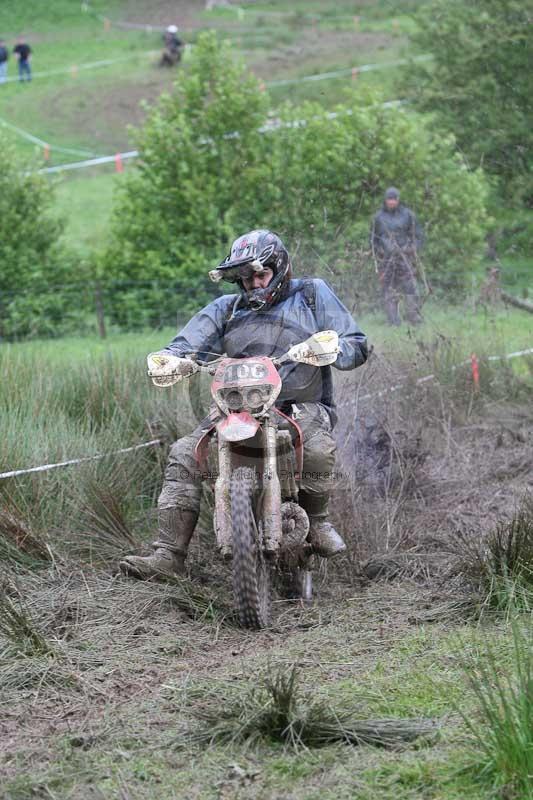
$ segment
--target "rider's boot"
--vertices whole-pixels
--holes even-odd
[[[347,546],[341,536],[327,520],[327,515],[323,514],[324,515],[310,516],[310,528],[308,536],[308,540],[312,546],[313,552],[324,558],[331,558],[345,551]]]
[[[158,540],[153,543],[154,551],[152,555],[144,557],[138,556],[127,556],[119,564],[121,571],[130,576],[145,580],[171,578],[185,574],[185,561],[190,540],[193,534],[198,517],[198,512],[176,508],[159,509],[158,515],[159,533]]]
[[[311,546],[311,552],[325,558],[330,558],[346,551],[346,546],[341,536],[328,521],[328,504],[329,498],[328,494],[312,494],[302,491],[299,496],[299,503],[308,515],[310,526],[307,541]]]

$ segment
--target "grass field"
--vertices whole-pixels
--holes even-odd
[[[68,12],[55,14],[54,23],[44,15],[32,21],[21,19],[13,7],[5,9],[1,20],[8,31],[23,27],[28,38],[34,42],[34,70],[37,76],[31,87],[10,84],[3,87],[2,113],[7,121],[29,129],[42,139],[64,147],[85,148],[96,153],[128,149],[130,142],[126,125],[139,123],[142,118],[139,101],[154,99],[171,85],[173,73],[155,67],[162,35],[156,30],[121,29],[113,25],[107,31],[99,18],[90,13],[76,15],[68,4]],[[394,60],[406,46],[405,25],[401,18],[365,17],[354,25],[352,4],[322,4],[323,17],[313,22],[295,8],[294,15],[264,16],[255,7],[242,18],[234,13],[202,13],[202,2],[189,2],[182,11],[184,36],[191,42],[201,28],[217,28],[222,36],[231,38],[236,48],[263,80],[286,78],[376,61]],[[323,86],[275,89],[275,99],[316,97],[326,104],[334,103],[341,95],[346,78]],[[140,6],[131,2],[96,4],[93,11],[105,12],[113,20],[139,20]],[[151,3],[149,25],[166,24],[176,14],[167,2]],[[377,78],[373,72],[360,78],[365,84],[377,82],[385,91],[393,85],[392,74],[382,70]],[[117,63],[85,71],[80,67],[103,60],[117,60]],[[65,74],[39,78],[37,74],[64,68]],[[51,158],[59,159],[52,146]]]
[[[487,787],[473,778],[474,751],[468,751],[458,712],[476,715],[476,700],[468,689],[460,662],[479,664],[488,641],[495,648],[501,669],[512,665],[512,641],[498,624],[487,623],[479,631],[465,634],[463,624],[418,626],[408,620],[427,601],[427,595],[417,587],[374,589],[344,602],[340,612],[336,601],[324,602],[319,614],[290,609],[280,613],[274,630],[250,638],[223,623],[195,621],[177,616],[159,589],[126,587],[122,582],[90,577],[84,590],[73,584],[64,601],[77,606],[84,618],[70,625],[74,643],[60,656],[65,659],[65,684],[54,689],[43,686],[37,708],[62,692],[65,713],[81,702],[91,703],[82,722],[74,711],[68,724],[60,716],[47,723],[55,732],[52,746],[44,749],[38,738],[44,724],[23,723],[27,752],[16,755],[9,771],[18,766],[20,776],[4,784],[10,800],[21,800],[30,796],[84,798],[89,793],[100,797],[217,798],[287,798],[362,800],[405,798],[440,798],[444,800],[487,800]],[[242,697],[266,670],[298,663],[304,688],[327,703],[365,716],[408,717],[416,714],[441,721],[437,741],[389,750],[339,744],[295,753],[268,739],[244,750],[238,743],[199,748],[187,744],[187,729],[207,705]],[[102,712],[109,692],[118,699],[103,721]],[[105,606],[111,620],[105,626],[98,618]],[[76,655],[76,638],[83,637],[85,650]],[[156,654],[149,641],[156,636]],[[128,664],[119,655],[127,652]]]
[[[173,74],[155,66],[162,36],[155,26],[167,24],[177,16],[186,40],[193,43],[199,30],[213,28],[231,41],[257,75],[267,82],[351,67],[362,64],[392,61],[409,52],[407,34],[413,25],[406,13],[416,5],[408,2],[379,2],[365,5],[363,14],[352,2],[295,3],[289,13],[285,4],[268,3],[248,5],[239,14],[233,9],[205,12],[201,0],[183,3],[178,11],[165,0],[151,2],[149,20],[143,5],[134,0],[90,3],[91,13],[82,13],[80,7],[65,0],[53,4],[53,10],[41,6],[34,15],[11,1],[1,5],[0,26],[10,46],[18,32],[24,32],[34,49],[33,68],[36,76],[30,87],[14,83],[3,86],[0,119],[26,130],[51,145],[49,163],[54,164],[83,159],[83,153],[99,155],[130,149],[133,143],[127,126],[140,124],[144,116],[141,100],[153,101],[172,84]],[[106,235],[115,175],[113,164],[93,170],[67,174],[59,179],[58,206],[67,216],[67,238],[84,255]],[[345,87],[354,84],[350,75],[321,82],[272,87],[274,101],[315,99],[330,107],[343,98]],[[358,80],[363,96],[368,87],[375,87],[385,99],[392,99],[396,68],[360,74]],[[35,156],[37,165],[43,164],[43,149],[8,129],[7,133],[23,154]],[[155,27],[152,31],[103,26],[102,17],[135,25],[147,23]],[[118,62],[84,70],[83,65],[114,59]],[[38,77],[38,73],[64,69],[64,74]],[[11,59],[10,74],[14,76],[15,64]],[[79,151],[70,153],[57,148]]]

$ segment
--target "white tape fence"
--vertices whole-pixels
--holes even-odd
[[[41,173],[50,174],[70,170],[82,169],[114,162],[118,171],[122,171],[122,161],[138,158],[140,154],[137,150],[120,152],[113,155],[101,156],[77,162],[73,162],[42,168],[37,172]],[[296,128],[305,127],[310,121],[305,119],[285,123],[278,119],[273,119],[257,130],[261,135],[282,128]],[[377,104],[377,107],[386,108],[399,107],[407,103],[407,100],[392,100]],[[352,115],[353,111],[349,109],[342,112],[330,112],[325,116],[332,121],[341,115]],[[225,134],[224,139],[230,139],[238,138],[239,134],[236,130]],[[199,139],[198,144],[208,144],[206,139]]]
[[[389,69],[401,66],[405,66],[412,62],[421,62],[433,59],[431,55],[423,55],[410,59],[402,59],[386,62],[360,65],[322,73],[318,73],[309,75],[286,79],[270,81],[264,84],[268,88],[326,80],[349,76],[353,79],[357,77],[359,73],[364,73],[379,70]]]
[[[378,392],[367,394],[359,397],[359,400],[365,400],[373,398],[380,398],[397,391],[405,387],[405,384],[396,384]],[[533,354],[533,348],[517,351],[503,355],[492,355],[487,357],[488,361],[506,360]],[[430,374],[417,379],[415,382],[416,386],[435,380],[436,376],[434,374]],[[472,362],[470,359],[460,363],[462,367]],[[453,367],[453,369],[457,369],[457,367]]]
[[[48,471],[62,467],[77,465],[88,462],[103,459],[115,455],[119,455],[137,451],[144,448],[147,448],[162,444],[162,440],[156,439],[147,442],[110,452],[106,454],[100,454],[73,459],[66,460],[61,462],[49,464],[23,469],[18,469],[0,473],[0,479],[5,479],[30,474]]]
[[[44,152],[49,153],[51,149],[61,153],[82,156],[95,156],[96,154],[90,151],[65,147],[57,145],[50,145],[50,143],[19,127],[9,122],[2,118],[0,118],[0,126],[1,126],[15,133],[21,138],[31,143],[43,148]]]

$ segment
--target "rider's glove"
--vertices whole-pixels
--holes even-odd
[[[195,362],[187,358],[181,358],[166,352],[155,352],[147,355],[148,374],[152,379],[155,385],[160,386],[166,386],[174,384],[197,371],[198,367]]]

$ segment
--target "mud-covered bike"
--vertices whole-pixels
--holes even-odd
[[[273,572],[283,575],[293,591],[305,601],[312,599],[311,546],[306,541],[309,530],[309,517],[298,504],[299,483],[303,464],[303,435],[298,423],[274,405],[283,387],[278,367],[290,361],[321,367],[333,363],[339,350],[337,333],[322,330],[277,358],[258,356],[236,359],[222,356],[212,361],[201,361],[193,354],[186,355],[190,363],[189,379],[198,371],[212,375],[211,394],[214,404],[214,413],[196,447],[195,454],[199,470],[214,486],[214,527],[217,545],[222,557],[231,561],[234,597],[241,624],[245,627],[259,629],[269,625]],[[149,373],[157,386],[169,386],[185,376],[169,374],[163,376]]]

